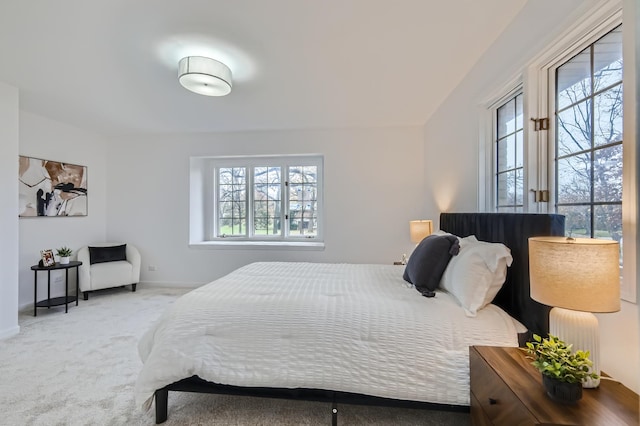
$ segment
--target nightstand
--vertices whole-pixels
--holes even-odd
[[[639,425],[639,396],[620,383],[611,380],[603,379],[597,389],[583,389],[583,398],[574,405],[564,405],[556,403],[546,396],[541,383],[541,374],[530,363],[523,352],[517,348],[490,347],[472,346],[470,350],[471,418],[474,425]]]

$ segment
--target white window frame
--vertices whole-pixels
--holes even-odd
[[[550,116],[551,106],[555,101],[555,69],[570,59],[577,53],[592,44],[622,23],[622,4],[618,1],[607,1],[585,16],[584,21],[570,29],[553,45],[553,49],[538,58],[529,67],[530,89],[537,91],[540,95],[535,106],[539,112],[538,117],[549,117],[549,131],[537,132],[539,145],[541,146],[541,159],[546,154],[547,161],[540,163],[548,166],[548,170],[541,171],[541,187],[549,190],[549,203],[543,203],[546,211],[553,211],[555,196],[555,120]],[[624,101],[623,175],[622,219],[624,247],[623,260],[624,265],[621,282],[621,299],[637,304],[636,273],[636,226],[635,222],[637,197],[635,154],[635,94],[631,89],[635,86],[627,83],[633,78],[633,74],[626,71],[630,65],[630,61],[624,60],[623,94]],[[628,52],[629,31],[633,25],[623,25],[623,52]]]
[[[231,247],[258,248],[265,247],[324,249],[323,230],[323,156],[319,154],[303,155],[232,156],[202,157],[190,157],[190,232],[189,245],[195,248],[219,248]],[[216,170],[225,167],[246,167],[248,170],[260,166],[280,166],[283,172],[290,166],[316,166],[318,171],[317,182],[317,231],[315,235],[291,235],[283,230],[281,235],[253,235],[253,206],[251,202],[253,195],[253,173],[247,172],[247,236],[221,236],[216,233],[218,219],[217,208],[218,187]],[[283,217],[289,213],[289,195],[283,179],[282,188]]]
[[[595,41],[590,37],[583,43],[575,47],[576,50],[572,50],[568,56],[564,56],[558,61],[551,64],[547,69],[547,83],[549,87],[549,94],[548,98],[549,110],[549,151],[547,164],[550,168],[548,172],[549,180],[549,210],[554,210],[553,206],[556,204],[557,188],[556,182],[558,165],[557,164],[557,146],[556,148],[557,117],[553,114],[558,114],[555,108],[556,100],[556,84],[557,70],[568,62],[576,55],[598,42],[600,38],[605,36],[618,27],[622,22],[621,18],[619,23],[614,22],[610,25],[605,26],[595,34]],[[591,147],[590,155],[595,156],[600,147]],[[590,204],[592,208],[599,204],[597,200],[590,199]],[[623,131],[623,139],[619,144],[624,146],[624,140],[628,137]],[[594,104],[594,93],[590,93],[589,97]],[[624,153],[623,155],[623,174],[624,172]],[[622,198],[619,203],[622,209]],[[594,225],[592,221],[591,225],[592,229]],[[595,221],[595,217],[591,218]]]
[[[522,83],[525,129],[524,133],[525,155],[524,183],[525,187],[524,212],[550,212],[554,210],[555,190],[555,120],[550,115],[550,106],[555,96],[554,69],[622,23],[622,2],[618,0],[608,0],[597,5],[560,36],[528,64],[521,78],[515,79],[481,104],[484,113],[480,136],[480,171],[479,182],[485,182],[485,190],[479,190],[479,210],[484,211],[495,211],[495,187],[493,179],[495,168],[495,152],[488,148],[493,146],[493,132],[495,128],[495,110],[502,100],[513,94],[518,84]],[[621,283],[621,298],[636,304],[636,237],[637,173],[635,161],[636,153],[635,141],[636,129],[635,117],[636,113],[634,74],[629,71],[632,61],[625,59],[623,84],[624,96],[623,187],[622,215],[624,248],[623,255],[624,268]],[[634,41],[633,24],[623,25],[623,55],[633,58]],[[549,118],[549,131],[534,131],[534,124],[530,118]],[[549,203],[533,202],[533,190],[544,189],[549,191]],[[489,122],[493,127],[488,130]]]
[[[555,150],[553,146],[555,139],[555,120],[549,116],[549,105],[554,101],[555,93],[548,80],[552,67],[561,65],[574,55],[606,34],[617,26],[623,24],[623,54],[627,58],[634,58],[635,40],[634,26],[622,23],[622,2],[618,0],[605,0],[589,11],[570,28],[549,44],[547,48],[526,65],[523,75],[514,78],[480,103],[479,171],[478,204],[479,211],[495,211],[495,154],[494,150],[495,109],[521,86],[523,91],[523,108],[525,124],[524,137],[525,150],[524,199],[524,212],[543,213],[553,211],[555,195]],[[636,111],[634,74],[631,61],[624,59],[624,113],[622,221],[624,246],[623,257],[624,268],[620,286],[621,299],[637,304],[636,275],[636,242],[637,228],[636,224],[637,196],[638,191],[635,137],[637,131],[635,121]],[[549,117],[549,131],[534,131],[534,123],[529,119]],[[550,203],[534,202],[534,190],[548,189]]]
[[[479,211],[497,211],[497,188],[496,181],[497,159],[497,112],[500,107],[518,95],[523,94],[523,167],[523,212],[527,212],[529,208],[529,198],[528,183],[530,179],[527,173],[531,168],[527,163],[530,156],[528,151],[527,136],[528,128],[527,123],[526,95],[523,90],[522,77],[518,76],[502,90],[484,102],[481,108],[485,111],[484,115],[484,122],[491,124],[481,130],[480,147],[480,162],[479,169],[481,173],[478,181],[485,183],[484,188],[480,184],[479,205]]]

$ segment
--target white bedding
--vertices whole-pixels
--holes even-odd
[[[179,298],[139,341],[139,352],[144,365],[136,383],[136,402],[149,408],[155,390],[182,379],[196,375],[205,380],[228,385],[285,388],[308,388],[352,392],[382,397],[458,405],[469,405],[468,346],[473,345],[517,346],[516,325],[511,317],[493,304],[480,310],[475,318],[469,318],[450,294],[439,290],[435,298],[425,298],[402,279],[403,267],[389,265],[334,264],[264,262],[250,264]]]

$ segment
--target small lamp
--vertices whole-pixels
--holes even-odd
[[[585,238],[545,237],[531,237],[529,241],[530,283],[530,292],[532,299],[552,307],[549,318],[550,334],[557,336],[568,344],[572,344],[574,350],[589,351],[593,363],[592,371],[600,376],[599,330],[598,321],[593,312],[602,313],[619,311],[620,307],[620,296],[619,245],[616,241]],[[582,386],[586,388],[593,388],[599,385],[600,380],[587,379]]]
[[[432,220],[411,220],[410,223],[410,235],[411,241],[417,244],[421,242],[424,238],[428,236],[432,233],[433,225]]]

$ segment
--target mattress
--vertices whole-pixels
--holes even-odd
[[[380,397],[456,405],[469,405],[468,346],[473,345],[517,346],[517,324],[508,314],[493,304],[482,309],[475,318],[468,317],[452,296],[440,290],[434,298],[425,298],[402,278],[404,267],[384,265],[260,262],[248,265],[180,297],[141,338],[138,347],[143,366],[136,384],[136,402],[146,408],[150,407],[155,390],[182,379],[196,375],[207,381],[234,386],[318,389],[351,392]]]

